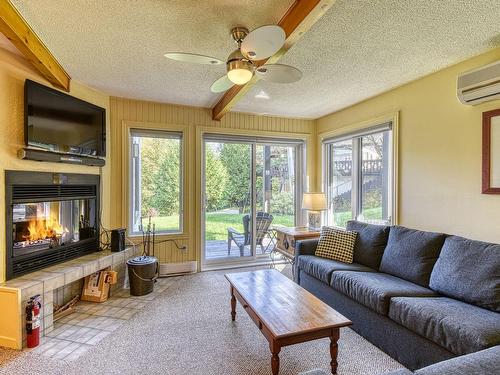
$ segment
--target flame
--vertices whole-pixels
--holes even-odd
[[[59,222],[58,218],[53,214],[49,218],[42,220],[31,220],[28,225],[28,230],[29,234],[25,238],[26,240],[31,241],[35,241],[43,239],[60,238],[64,233],[68,233],[68,230],[62,226]]]

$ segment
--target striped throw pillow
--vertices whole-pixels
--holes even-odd
[[[354,247],[357,235],[357,232],[351,231],[347,231],[335,228],[324,226],[321,230],[320,238],[315,253],[316,256],[335,260],[346,263],[353,263],[353,257]]]

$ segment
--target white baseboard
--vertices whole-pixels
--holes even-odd
[[[188,262],[166,263],[160,263],[160,267],[159,274],[160,277],[172,276],[182,274],[193,273],[197,273],[197,261],[186,261]]]

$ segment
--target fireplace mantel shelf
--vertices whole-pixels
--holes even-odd
[[[53,327],[52,312],[52,301],[51,296],[56,289],[66,286],[93,273],[108,267],[119,270],[124,274],[125,264],[128,259],[136,255],[134,247],[128,247],[123,251],[114,253],[109,251],[97,252],[62,263],[0,283],[0,303],[12,317],[6,333],[1,331],[4,327],[0,324],[0,345],[18,349],[22,349],[25,339],[24,318],[24,307],[29,298],[37,294],[42,295],[42,308],[43,322],[42,326],[44,333],[48,333]]]

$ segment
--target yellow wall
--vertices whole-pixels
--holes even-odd
[[[420,229],[446,232],[482,240],[500,243],[500,195],[481,195],[481,136],[482,112],[500,108],[500,99],[476,106],[467,106],[460,103],[456,97],[457,74],[500,60],[500,48],[471,59],[350,107],[317,120],[318,142],[323,133],[372,119],[384,114],[399,112],[399,224]]]
[[[5,281],[5,246],[6,242],[5,223],[5,191],[4,170],[44,171],[55,172],[99,174],[99,168],[95,167],[75,166],[74,165],[23,160],[17,159],[17,151],[24,146],[24,79],[30,79],[41,83],[50,86],[24,58],[0,48],[0,184],[0,282]],[[109,96],[96,91],[72,80],[70,94],[105,108],[109,119]],[[110,193],[109,175],[110,165],[108,157],[106,165],[103,169],[103,223],[107,224],[109,220],[109,201]],[[109,136],[108,138],[108,151],[109,149]]]
[[[176,238],[180,244],[188,245],[188,251],[178,251],[170,241],[160,245],[157,254],[162,262],[179,262],[191,260],[200,260],[201,226],[200,208],[201,166],[201,139],[203,132],[216,132],[224,134],[257,135],[302,138],[307,141],[306,147],[308,159],[308,181],[314,182],[316,178],[309,173],[315,173],[314,162],[314,121],[261,116],[237,113],[229,113],[220,122],[212,121],[210,109],[181,106],[111,97],[110,101],[111,111],[111,157],[113,162],[111,193],[113,198],[111,202],[111,227],[126,227],[128,218],[128,170],[126,162],[128,155],[128,128],[146,128],[184,131],[185,162],[184,189],[184,233],[180,235],[169,235],[161,238]]]

